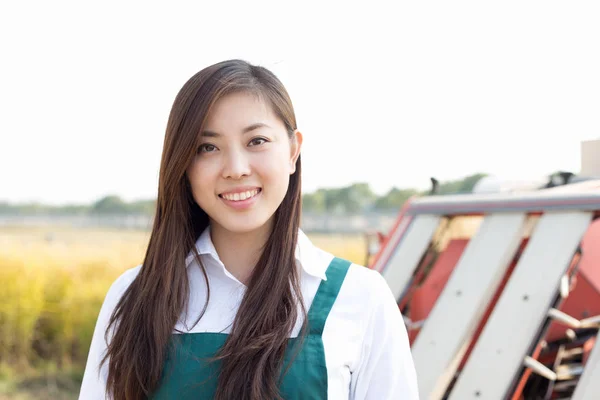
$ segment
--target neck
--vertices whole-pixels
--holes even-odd
[[[242,283],[247,286],[253,271],[262,253],[265,243],[267,242],[270,231],[270,224],[268,223],[256,230],[248,232],[239,233],[229,231],[216,224],[212,223],[210,232],[211,239],[219,257],[228,271],[237,279]]]

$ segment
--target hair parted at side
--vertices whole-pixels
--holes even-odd
[[[115,400],[144,399],[155,391],[159,383],[170,337],[179,318],[187,315],[189,289],[185,258],[192,251],[200,262],[194,243],[209,224],[208,216],[194,201],[186,172],[196,153],[199,137],[211,108],[219,99],[228,94],[242,91],[254,93],[269,105],[285,125],[290,138],[297,128],[292,103],[284,86],[271,71],[242,60],[228,60],[210,66],[193,75],[181,88],[172,106],[167,125],[160,168],[157,203],[153,227],[141,269],[116,306],[105,333],[109,344],[103,363],[108,362],[107,390]],[[283,359],[289,335],[298,317],[298,301],[305,321],[306,313],[301,296],[298,271],[295,267],[295,251],[301,214],[301,160],[298,156],[295,173],[291,175],[288,190],[274,217],[273,227],[263,252],[255,268],[227,341],[217,357],[222,362],[215,399],[261,400],[279,398],[278,387],[280,375],[284,370]],[[207,283],[208,279],[203,266],[199,263]],[[202,318],[203,310],[196,323]]]

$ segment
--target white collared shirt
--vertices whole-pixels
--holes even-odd
[[[358,399],[381,400],[418,400],[417,380],[406,329],[400,312],[388,285],[378,272],[352,263],[327,319],[322,336],[328,373],[328,398],[334,400]],[[190,299],[187,321],[182,321],[184,314],[174,329],[185,332],[229,332],[246,287],[225,268],[214,247],[207,228],[196,242],[196,247],[206,270],[210,287],[210,299],[204,315],[196,325],[192,327],[203,307],[206,300],[206,283],[199,265],[192,255],[187,256],[186,262],[190,285]],[[113,283],[107,294],[99,315],[89,353],[79,399],[105,399],[105,385],[107,374],[107,362],[99,372],[98,365],[106,349],[104,334],[110,316],[119,299],[136,276],[141,265],[126,271]],[[307,312],[311,305],[321,280],[326,280],[325,272],[334,256],[314,246],[306,235],[300,230],[296,252],[296,257],[301,267],[301,288]],[[302,322],[299,318],[291,336],[298,336]]]

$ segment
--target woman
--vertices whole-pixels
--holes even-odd
[[[291,101],[281,82],[268,70],[236,59],[209,66],[189,79],[175,99],[167,126],[160,171],[156,215],[146,255],[141,266],[126,271],[112,285],[101,308],[81,388],[80,399],[214,399],[418,399],[416,378],[403,319],[388,286],[378,272],[345,261],[313,246],[299,227],[301,210],[300,161],[302,135],[297,126]]]

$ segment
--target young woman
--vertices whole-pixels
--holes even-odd
[[[416,377],[405,327],[391,290],[378,272],[353,264],[315,247],[300,229],[301,201],[301,139],[290,98],[281,82],[268,70],[237,59],[211,65],[190,78],[177,95],[168,121],[161,163],[156,214],[148,247],[142,265],[124,272],[111,286],[100,311],[81,388],[80,399],[218,399],[222,400],[321,399],[418,399]]]

